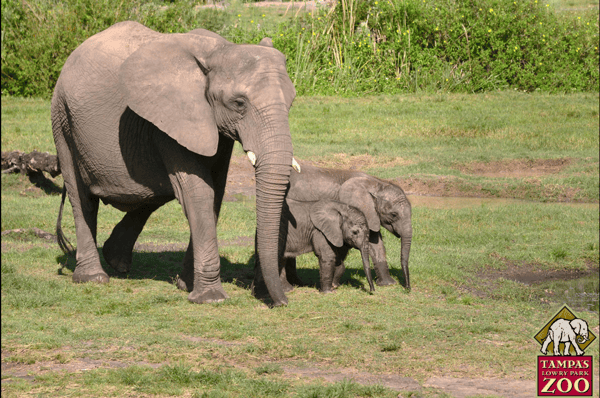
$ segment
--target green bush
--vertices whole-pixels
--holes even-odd
[[[477,2],[446,0],[433,2],[429,0],[379,1],[340,0],[332,10],[292,21],[275,35],[274,44],[288,55],[290,73],[300,93],[402,92],[423,90],[434,91],[461,91],[472,92],[511,88],[527,91],[540,90],[551,92],[598,91],[598,12],[571,19],[559,19],[550,7],[537,1],[482,0]]]
[[[2,94],[50,97],[66,56],[87,38],[121,20],[135,20],[161,32],[182,32],[201,27],[217,32],[234,42],[256,43],[265,36],[272,36],[275,47],[285,53],[288,59],[288,71],[299,94],[340,94],[389,93],[421,91],[474,92],[511,88],[527,91],[541,90],[549,92],[599,91],[598,11],[559,17],[549,5],[537,0],[479,0],[339,0],[333,8],[321,8],[311,13],[300,13],[277,26],[262,27],[221,10],[198,8],[196,2],[185,0],[172,2],[133,0],[71,0],[60,2],[53,0],[2,0]]]

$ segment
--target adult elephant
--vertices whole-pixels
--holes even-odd
[[[298,201],[314,201],[326,199],[338,201],[357,208],[365,214],[370,231],[369,244],[377,278],[376,282],[380,286],[392,285],[397,282],[390,276],[385,249],[380,231],[382,226],[401,240],[401,263],[405,280],[405,287],[410,290],[409,268],[408,264],[412,238],[412,212],[411,205],[403,190],[396,185],[359,171],[321,168],[300,162],[302,174],[292,171],[290,178],[290,188],[286,198]],[[286,274],[288,281],[294,284],[302,284],[297,275],[294,261],[287,261],[286,266]],[[339,284],[340,271],[334,281],[334,286]]]
[[[88,39],[68,57],[56,85],[51,105],[53,134],[67,192],[73,208],[77,240],[76,265],[73,282],[108,282],[108,276],[102,268],[96,245],[97,212],[100,200],[127,213],[102,248],[107,263],[120,271],[128,271],[134,243],[151,213],[174,197],[179,201],[188,220],[191,234],[182,272],[177,281],[178,288],[190,291],[188,300],[198,303],[220,301],[228,298],[220,282],[220,260],[217,245],[216,224],[224,192],[228,167],[235,139],[241,143],[244,149],[255,158],[257,225],[257,246],[267,287],[276,306],[288,303],[278,276],[278,240],[281,210],[292,164],[292,146],[288,120],[288,113],[295,95],[295,89],[286,71],[285,57],[266,40],[260,45],[236,45],[211,32],[200,29],[184,34],[161,34],[134,22],[121,22]],[[64,249],[65,245],[60,227],[62,204],[56,228]]]

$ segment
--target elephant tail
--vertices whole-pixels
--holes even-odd
[[[67,189],[65,184],[62,191],[62,197],[57,220],[56,229],[57,241],[61,249],[65,254],[70,255],[74,253],[75,249],[68,239],[67,239],[62,230],[61,223],[64,205],[66,197]]]

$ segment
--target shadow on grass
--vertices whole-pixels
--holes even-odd
[[[102,266],[110,278],[138,280],[150,279],[174,284],[177,276],[182,270],[185,251],[141,252],[134,251],[131,268],[128,273],[121,273],[115,270],[107,264],[103,257],[101,248],[98,248]],[[221,282],[226,283],[232,283],[246,290],[252,291],[254,275],[254,255],[251,255],[246,262],[232,262],[225,257],[220,256],[221,266]],[[364,274],[362,270],[354,269],[347,269],[341,280],[341,284],[350,286],[368,293],[368,287],[362,281]],[[307,269],[297,268],[297,274],[303,282],[303,287],[319,288],[320,282],[319,269]],[[62,254],[55,259],[62,266],[58,270],[59,275],[64,275],[63,269],[67,269],[73,272],[76,266],[75,256]],[[271,307],[273,303],[269,296],[264,294],[259,294],[256,298]],[[401,270],[392,274],[403,283],[403,275]]]
[[[35,172],[28,174],[29,181],[37,187],[41,189],[45,194],[50,195],[56,195],[61,194],[62,188],[57,185],[51,180],[46,177],[43,172]]]

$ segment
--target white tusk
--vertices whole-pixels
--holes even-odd
[[[257,158],[255,153],[251,151],[249,151],[248,150],[247,155],[252,165],[255,166]]]
[[[292,160],[292,167],[299,173],[301,173],[301,168],[297,161],[296,161],[294,157]]]

